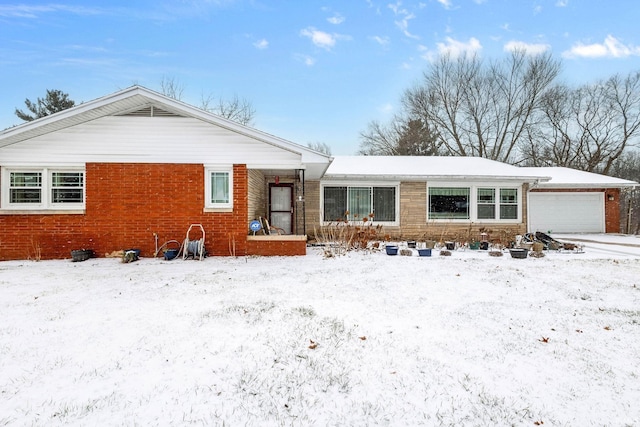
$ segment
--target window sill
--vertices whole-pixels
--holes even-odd
[[[203,211],[205,213],[233,213],[233,208],[204,208]]]
[[[83,209],[63,210],[45,209],[35,209],[31,210],[19,209],[0,209],[0,215],[81,215],[87,212]]]

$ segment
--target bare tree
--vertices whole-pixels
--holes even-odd
[[[37,98],[37,102],[33,102],[29,99],[25,99],[25,105],[30,113],[26,112],[17,108],[15,110],[16,116],[25,121],[32,121],[75,106],[75,102],[69,98],[69,95],[59,90],[47,90],[46,98]]]
[[[218,115],[225,118],[247,126],[252,126],[254,121],[255,111],[251,102],[244,98],[239,98],[236,93],[232,98],[227,100],[220,98],[218,98],[216,103],[215,98],[211,95],[201,97],[201,104],[200,108]]]
[[[377,121],[370,122],[366,131],[361,132],[360,136],[361,140],[359,154],[370,155],[439,155],[439,149],[438,140],[432,129],[421,118],[407,118],[399,116],[395,116],[387,126],[383,125]]]
[[[421,84],[405,92],[403,99],[404,106],[411,116],[419,117],[425,122],[431,124],[443,147],[452,155],[484,157],[505,162],[514,162],[519,142],[533,125],[534,115],[542,96],[560,72],[560,63],[552,59],[551,54],[529,55],[524,51],[515,50],[503,61],[486,64],[476,56],[463,56],[455,58],[446,55],[439,58],[424,74]]]
[[[616,75],[606,80],[572,89],[565,86],[558,86],[549,91],[543,98],[541,105],[542,121],[536,130],[528,133],[527,143],[523,150],[530,164],[565,166],[598,173],[610,174],[616,161],[628,147],[633,145],[640,131],[640,73],[635,72],[624,78]]]
[[[163,76],[160,83],[161,87],[161,93],[166,96],[180,101],[182,99],[185,87],[185,85],[180,82],[175,77],[171,77]]]
[[[315,142],[311,143],[311,142],[306,145],[311,149],[330,156],[331,154],[331,148],[327,143],[321,142]]]

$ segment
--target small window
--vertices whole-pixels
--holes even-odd
[[[205,208],[232,208],[233,204],[233,195],[232,172],[228,170],[212,169],[206,169],[205,178],[206,176],[205,187]]]
[[[477,215],[478,219],[495,219],[495,188],[478,188],[477,193],[477,208],[478,210]]]
[[[429,219],[470,219],[469,210],[470,188],[440,187],[431,187],[429,190]]]
[[[324,207],[323,217],[325,221],[336,221],[345,219],[347,210],[347,187],[324,187],[323,197]]]
[[[58,203],[83,203],[84,175],[82,172],[52,172],[51,183],[51,202],[55,204]]]
[[[229,197],[230,192],[229,183],[229,172],[211,172],[211,196],[210,200],[211,204],[228,204],[230,200]]]
[[[511,189],[501,188],[500,191],[500,219],[517,219],[518,214],[517,193],[517,189]]]
[[[380,221],[387,222],[395,222],[396,218],[396,187],[373,187],[373,208],[374,220],[380,222]]]
[[[10,187],[9,191],[10,195],[10,203],[15,204],[42,204],[42,172],[10,172]]]

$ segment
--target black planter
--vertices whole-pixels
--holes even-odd
[[[84,261],[90,258],[94,257],[94,251],[90,249],[81,249],[79,250],[72,250],[71,252],[72,260],[73,262],[77,262]]]
[[[483,250],[488,250],[489,246],[489,242],[485,241],[481,241],[483,242],[480,242],[480,249]]]

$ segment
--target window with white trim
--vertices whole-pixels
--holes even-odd
[[[521,208],[519,200],[519,188],[506,185],[489,185],[479,184],[470,186],[446,185],[428,186],[428,220],[464,220],[476,222],[518,221],[521,217]]]
[[[353,220],[360,221],[365,218],[377,222],[393,223],[397,221],[397,207],[398,203],[397,196],[397,186],[351,186],[347,185],[331,186],[323,186],[322,196],[323,210],[323,220],[326,222],[342,220]]]
[[[229,168],[216,168],[210,167],[205,169],[205,208],[233,208],[233,171]]]
[[[85,193],[84,170],[49,168],[3,168],[2,181],[2,197],[1,204],[3,209],[32,210],[64,210],[85,209]]]

